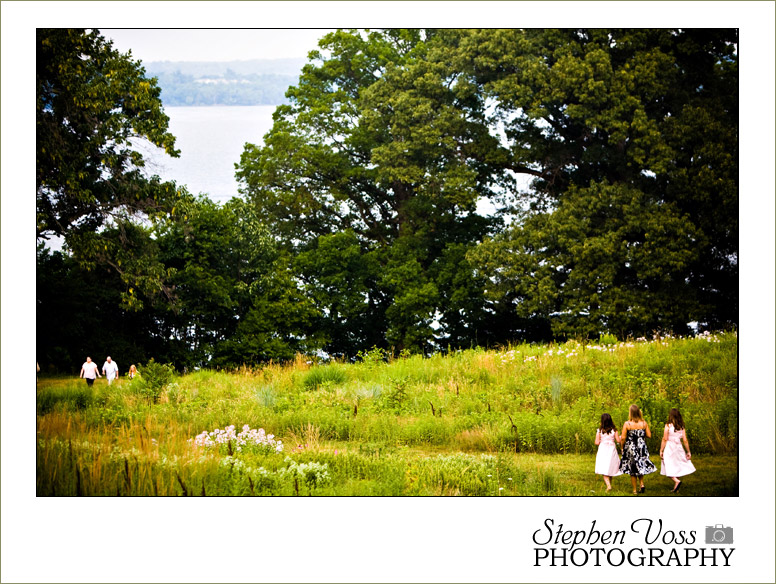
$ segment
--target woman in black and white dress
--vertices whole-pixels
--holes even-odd
[[[634,495],[638,492],[645,493],[644,475],[657,471],[656,467],[650,460],[646,442],[646,438],[651,438],[651,432],[648,423],[643,419],[639,407],[631,404],[629,411],[629,419],[622,427],[622,445],[623,453],[620,465],[620,471],[630,475]]]

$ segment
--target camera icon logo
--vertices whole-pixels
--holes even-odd
[[[706,526],[705,531],[705,542],[708,544],[733,544],[733,531],[732,527],[725,527],[721,524],[717,524],[713,526]]]

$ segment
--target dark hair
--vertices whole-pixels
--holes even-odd
[[[616,432],[616,428],[611,417],[610,413],[603,413],[601,416],[601,420],[599,428],[602,434],[607,434],[612,431]]]
[[[672,424],[676,431],[684,429],[684,424],[682,416],[680,412],[677,408],[672,408],[669,413],[668,420],[668,424]]]

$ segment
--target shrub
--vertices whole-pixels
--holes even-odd
[[[337,385],[345,383],[347,376],[343,368],[335,365],[330,365],[326,366],[316,366],[309,370],[304,377],[302,383],[305,389],[310,390],[316,390],[325,385]]]
[[[259,404],[263,407],[270,409],[274,409],[277,399],[277,394],[272,386],[267,386],[259,388],[256,392],[256,399]]]
[[[355,358],[368,366],[371,366],[386,362],[388,358],[388,352],[376,346],[373,346],[372,350],[363,351],[359,351]]]
[[[141,368],[141,376],[137,385],[137,391],[151,402],[158,403],[159,399],[170,382],[174,374],[174,368],[169,364],[156,363],[153,358],[146,365]]]
[[[599,340],[599,344],[604,346],[617,345],[618,341],[615,335],[609,334],[601,334]]]
[[[381,399],[381,408],[392,411],[398,415],[401,413],[408,399],[407,384],[407,379],[400,379],[392,381],[392,387],[389,388],[387,392],[383,393]]]

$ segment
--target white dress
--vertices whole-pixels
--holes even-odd
[[[616,432],[613,430],[607,433],[601,433],[600,428],[596,434],[600,436],[600,440],[596,457],[595,469],[595,473],[611,477],[621,475],[622,473],[619,468],[620,464],[620,459],[617,452],[616,443]]]
[[[684,429],[676,431],[672,424],[668,424],[664,430],[667,439],[663,454],[661,461],[661,474],[669,477],[679,477],[688,475],[692,473],[696,470],[692,462],[688,459],[685,451],[681,443],[685,433]]]

